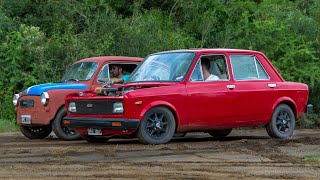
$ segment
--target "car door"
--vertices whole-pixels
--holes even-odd
[[[265,69],[262,65],[257,57],[253,55],[232,54],[228,57],[230,57],[230,62],[232,69],[232,73],[234,81],[232,85],[232,95],[235,99],[233,112],[235,120],[239,123],[245,125],[251,125],[245,123],[251,123],[254,121],[258,122],[264,120],[270,116],[270,110],[276,96],[276,83],[270,81],[270,77]]]
[[[191,129],[211,129],[220,126],[224,126],[227,124],[232,124],[234,119],[232,118],[234,115],[232,109],[233,109],[234,97],[231,90],[227,88],[230,84],[230,80],[227,65],[226,57],[223,55],[207,55],[201,57],[198,61],[194,69],[189,82],[186,83],[186,88],[188,95],[187,105],[190,112],[188,112],[189,116],[189,125]],[[210,72],[215,72],[220,79],[213,81],[205,81],[203,75],[201,61],[204,57],[216,61],[220,60],[220,67],[214,67],[214,63],[211,63]]]

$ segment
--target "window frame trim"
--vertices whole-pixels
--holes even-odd
[[[189,79],[189,82],[195,83],[204,82],[227,82],[231,80],[231,76],[230,75],[228,62],[227,57],[225,54],[203,54],[205,55],[201,55],[198,59],[196,63],[196,65],[192,71]],[[206,80],[198,81],[192,81],[191,78],[193,74],[195,69],[196,69],[197,65],[202,57],[206,57],[209,56],[223,56],[225,61],[226,68],[228,77],[228,79],[219,80],[215,81],[204,81]],[[203,75],[202,68],[199,69],[201,69],[201,73],[202,79],[204,79]],[[201,63],[200,61],[200,68],[202,64]]]
[[[104,64],[103,66],[100,70],[100,71],[97,76],[96,80],[98,84],[100,84],[104,85],[106,83],[100,83],[98,80],[98,78],[101,72],[104,68],[106,66],[108,66],[108,76],[110,80],[110,73],[109,66],[115,64],[115,65],[120,64],[128,64],[132,65],[130,64],[135,65],[137,66],[134,68],[137,68],[139,64],[127,62],[122,63],[112,62],[106,62],[105,66]],[[131,76],[132,71],[130,74]],[[122,84],[124,83],[119,83]]]

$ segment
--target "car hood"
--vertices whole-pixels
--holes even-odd
[[[40,95],[44,92],[51,90],[60,89],[69,89],[82,90],[86,90],[86,86],[85,84],[77,83],[48,83],[46,84],[41,84],[33,86],[30,87],[24,90],[21,94],[22,95]]]

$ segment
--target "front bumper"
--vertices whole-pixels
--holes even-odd
[[[55,116],[55,114],[60,104],[43,106],[41,103],[40,96],[21,96],[18,102],[19,104],[15,107],[17,123],[21,125],[30,125],[30,124],[24,124],[22,121],[22,116],[29,115],[31,118],[31,125],[48,125]]]
[[[71,128],[96,128],[103,129],[122,130],[136,130],[138,127],[140,121],[135,119],[131,119],[113,118],[88,118],[70,117],[65,117],[63,121],[64,125]]]

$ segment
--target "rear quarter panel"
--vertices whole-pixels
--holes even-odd
[[[292,107],[295,114],[297,118],[301,117],[303,114],[305,110],[308,100],[308,87],[306,84],[294,82],[280,82],[282,83],[277,83],[277,88],[278,92],[276,101],[273,105],[273,111],[280,103],[285,103]]]

